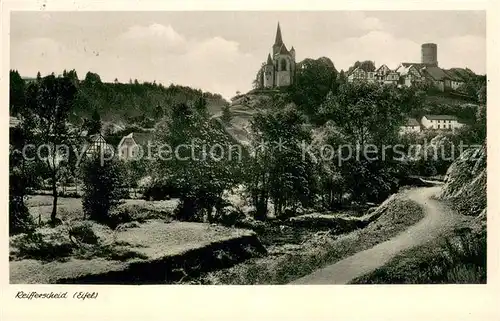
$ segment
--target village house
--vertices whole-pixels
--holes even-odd
[[[359,67],[357,67],[349,74],[347,78],[349,82],[360,81],[365,81],[367,78],[367,72],[362,69]]]
[[[88,140],[84,143],[84,148],[86,156],[89,157],[97,154],[104,153],[109,153],[113,155],[114,155],[114,149],[112,145],[108,144],[102,135],[102,134],[101,135],[100,133],[89,136]]]
[[[449,130],[454,130],[463,126],[464,124],[458,122],[457,117],[450,115],[424,115],[421,120],[422,126],[426,129]]]
[[[420,133],[421,131],[421,127],[419,122],[414,118],[408,118],[402,126],[400,126],[400,134],[413,133]]]
[[[423,66],[422,64],[402,63],[396,70],[400,77],[400,84],[409,87],[418,84],[422,83],[425,79],[420,71]]]
[[[449,76],[451,84],[451,88],[452,90],[456,90],[465,83],[465,79],[463,77],[460,72],[459,72],[455,69],[449,69],[444,72]]]
[[[147,156],[148,150],[148,145],[151,145],[152,141],[152,134],[148,132],[146,133],[142,133],[132,132],[121,139],[117,147],[118,157],[123,160],[127,161],[132,160],[137,160],[142,157]]]

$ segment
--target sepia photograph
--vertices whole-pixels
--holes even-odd
[[[9,284],[138,285],[228,285],[487,284],[487,116],[486,11],[467,10],[325,11],[11,11],[10,15],[9,102],[8,260]]]

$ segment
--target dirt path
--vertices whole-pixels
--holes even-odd
[[[291,284],[346,284],[353,279],[366,274],[385,264],[396,255],[402,251],[424,243],[452,228],[461,221],[460,217],[439,201],[430,198],[437,193],[441,187],[436,187],[419,188],[408,192],[408,197],[422,206],[424,210],[425,216],[422,220],[388,241],[379,244],[369,249],[357,253],[338,262],[318,270],[306,276],[291,282]]]

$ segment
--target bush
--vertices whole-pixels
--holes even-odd
[[[107,224],[110,218],[109,214],[111,210],[120,204],[120,199],[123,195],[123,190],[120,188],[123,177],[123,169],[120,163],[115,159],[107,160],[103,160],[97,155],[84,163],[82,167],[82,171],[84,186],[83,188],[84,192],[82,199],[82,203],[85,214],[91,219],[95,221]]]
[[[45,261],[51,261],[51,260],[64,258],[70,256],[73,252],[75,245],[71,241],[66,233],[61,233],[61,230],[43,230],[20,235],[17,237],[12,239],[11,246],[12,247],[17,249],[17,257],[20,259],[35,259]]]
[[[145,186],[142,192],[143,196],[143,199],[148,200],[162,200],[169,199],[172,197],[179,197],[180,192],[175,186],[172,182],[165,180],[162,181],[156,180]]]
[[[28,209],[24,203],[21,197],[17,197],[11,196],[9,200],[9,234],[12,235],[20,233],[29,232],[33,230],[34,226],[33,218],[30,214]]]
[[[213,219],[213,222],[218,223],[225,226],[229,226],[231,227],[236,225],[244,221],[246,218],[245,214],[235,208],[231,206],[229,206],[224,208],[217,212]]]
[[[98,244],[99,242],[99,238],[95,233],[92,228],[92,224],[89,222],[84,222],[81,224],[74,225],[69,228],[69,235],[70,237],[74,237],[76,241],[80,243],[91,244]]]
[[[106,223],[110,228],[115,229],[120,225],[126,223],[132,222],[133,220],[131,212],[128,208],[120,208],[110,211],[109,216]]]

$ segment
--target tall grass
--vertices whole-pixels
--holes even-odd
[[[359,284],[481,284],[486,283],[487,276],[486,269],[486,232],[474,233],[468,229],[463,229],[448,237],[421,246],[405,252],[395,258],[386,265],[370,273],[351,282]]]

